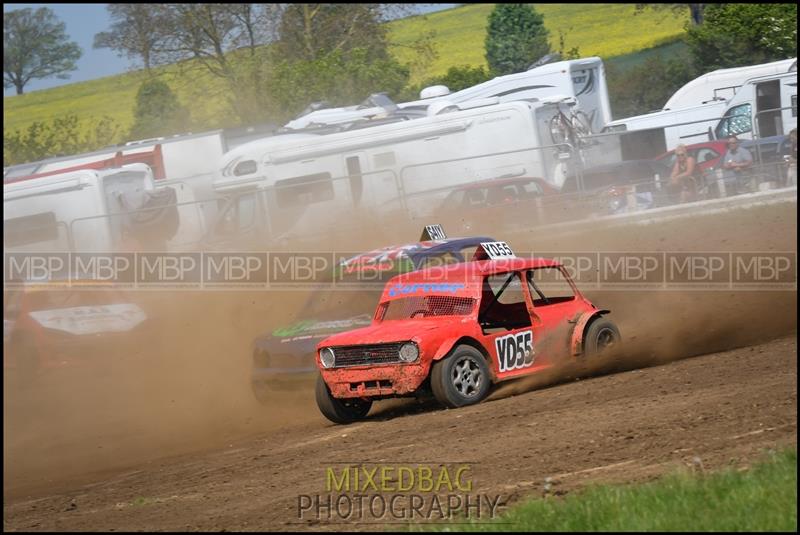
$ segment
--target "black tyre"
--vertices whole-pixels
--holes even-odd
[[[592,124],[590,119],[587,114],[582,111],[577,111],[573,117],[573,127],[576,132],[579,136],[587,136],[592,134]]]
[[[13,338],[9,343],[10,349],[10,353],[15,362],[16,372],[15,376],[20,386],[29,386],[35,382],[39,373],[39,359],[36,347],[33,340],[24,335]]]
[[[557,115],[553,116],[549,122],[549,127],[552,143],[556,145],[570,142],[570,129],[564,120],[562,114]]]
[[[324,416],[331,421],[338,424],[348,424],[362,419],[366,417],[372,405],[372,401],[368,401],[358,398],[337,399],[332,396],[326,384],[320,375],[318,376],[315,393],[317,405]]]
[[[467,345],[460,345],[453,350],[450,355],[435,363],[431,373],[431,388],[435,397],[439,403],[450,408],[465,406],[480,402],[488,395],[491,385],[491,377],[489,368],[485,358],[477,349]]]
[[[251,386],[254,396],[259,403],[266,406],[271,404],[274,400],[274,396],[271,396],[272,391],[268,386],[266,382],[260,381],[251,381]]]
[[[584,355],[591,357],[592,356],[598,355],[607,350],[617,347],[621,344],[621,336],[619,330],[615,324],[610,320],[601,317],[592,321],[589,325],[586,331],[584,341]]]

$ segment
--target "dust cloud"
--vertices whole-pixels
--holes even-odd
[[[4,373],[4,490],[46,485],[69,479],[74,482],[92,472],[130,468],[169,456],[189,454],[211,448],[227,447],[246,436],[279,432],[287,427],[324,425],[313,400],[313,376],[301,379],[291,387],[276,390],[270,403],[261,406],[254,398],[249,387],[252,341],[257,336],[295,319],[302,305],[313,296],[307,291],[171,291],[133,291],[132,296],[156,326],[152,335],[124,346],[114,342],[98,343],[96,350],[68,366],[48,368],[30,384],[19,384],[13,372]],[[577,377],[654,364],[759,342],[796,331],[796,291],[740,290],[686,291],[619,291],[596,289],[585,292],[599,308],[609,308],[626,341],[622,351],[591,363],[570,362],[548,374],[499,386],[493,396],[503,396]],[[508,241],[517,251],[587,251],[656,252],[709,251],[796,251],[796,205],[763,208],[622,229],[598,229],[565,238],[530,231],[505,234],[488,223],[474,231]],[[303,251],[362,250],[417,240],[423,222],[396,222],[381,225],[365,223],[340,239],[332,234],[316,243],[305,243]],[[398,407],[396,400],[378,404],[378,414],[386,414],[384,407]]]

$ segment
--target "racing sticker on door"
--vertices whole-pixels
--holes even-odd
[[[531,366],[533,364],[535,353],[532,346],[532,330],[525,331],[496,338],[495,342],[499,365],[499,371],[504,372]]]

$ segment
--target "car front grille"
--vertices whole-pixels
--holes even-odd
[[[332,348],[335,356],[335,367],[341,367],[395,363],[400,362],[399,355],[399,350],[404,342],[398,342],[396,343],[337,347]]]

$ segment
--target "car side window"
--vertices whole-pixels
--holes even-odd
[[[520,192],[520,198],[531,198],[541,196],[543,192],[539,184],[535,181],[531,181],[526,183],[521,183],[518,185]]]
[[[487,204],[493,205],[511,202],[515,201],[518,197],[517,189],[512,185],[510,186],[504,186],[501,188],[495,187],[489,190],[489,194],[487,200]]]
[[[533,300],[534,307],[546,306],[571,301],[575,299],[575,292],[561,269],[557,267],[546,267],[526,271],[526,277]]]
[[[712,160],[720,156],[716,151],[709,148],[701,148],[697,153],[696,159],[697,163],[700,163]]]
[[[470,189],[465,192],[464,204],[468,206],[477,206],[482,205],[485,201],[485,191],[482,189]]]
[[[484,280],[478,320],[484,332],[488,334],[496,329],[505,330],[510,330],[530,326],[531,320],[527,307],[520,277],[517,272],[488,275]]]

